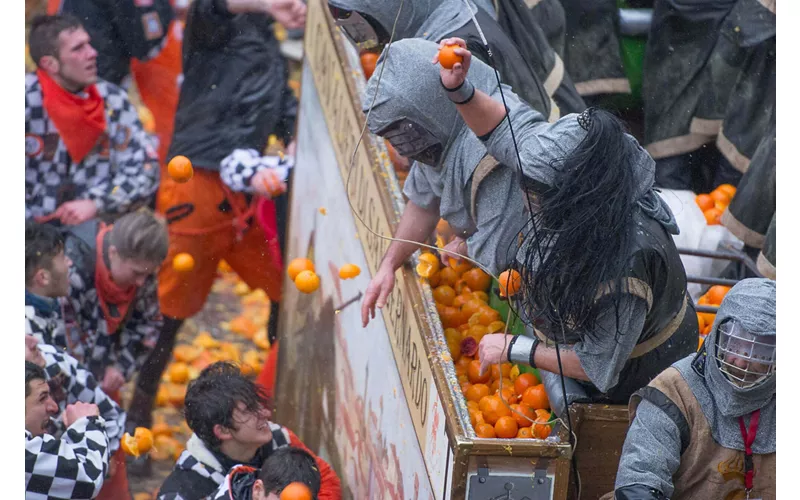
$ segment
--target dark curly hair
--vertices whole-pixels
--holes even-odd
[[[190,429],[209,446],[215,449],[222,443],[214,433],[214,426],[218,424],[229,429],[236,429],[236,423],[233,418],[233,411],[242,403],[246,412],[256,412],[264,408],[270,408],[270,401],[263,388],[244,376],[237,365],[229,362],[217,362],[204,369],[197,378],[188,385],[183,414]]]
[[[39,224],[32,221],[27,221],[25,228],[25,275],[26,285],[30,284],[33,277],[39,269],[51,269],[52,261],[60,252],[64,250],[64,238],[61,232],[56,227],[46,224]]]

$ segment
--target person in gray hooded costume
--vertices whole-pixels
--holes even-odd
[[[397,17],[394,41],[409,38],[422,38],[436,42],[448,37],[456,36],[464,38],[478,58],[487,63],[490,59],[472,19],[472,14],[462,0],[405,0],[401,11],[399,2],[384,2],[368,0],[328,0],[329,8],[336,22],[350,40],[365,47],[388,43]],[[539,27],[534,24],[530,29],[540,34],[538,48],[540,52],[534,57],[524,57],[517,45],[496,20],[482,8],[476,6],[470,0],[469,4],[489,44],[502,82],[511,86],[518,95],[534,108],[553,121],[560,116],[560,107],[566,112],[583,111],[585,105],[560,64],[556,65],[556,56]]]
[[[631,398],[630,407],[632,422],[622,452],[615,487],[615,500],[706,499],[750,498],[775,499],[776,493],[776,283],[770,279],[754,278],[741,281],[730,290],[720,306],[712,329],[699,352],[681,360],[666,370]]]
[[[485,147],[460,118],[439,84],[439,71],[428,62],[438,51],[437,43],[412,38],[395,42],[380,57],[373,77],[369,81],[362,101],[365,113],[374,102],[367,124],[370,131],[387,139],[400,154],[415,161],[404,184],[404,193],[409,200],[402,215],[395,238],[423,242],[431,235],[440,217],[449,223],[457,237],[446,249],[475,259],[495,274],[505,269],[514,257],[516,238],[527,222],[522,192],[513,169],[503,167],[487,155]],[[394,240],[389,247],[378,272],[369,285],[362,304],[362,319],[366,324],[376,305],[382,307],[393,286],[395,272],[419,246]],[[500,92],[493,71],[485,65],[475,69],[474,80],[477,86],[492,94]],[[504,85],[504,92],[510,93],[510,88]],[[378,74],[384,73],[378,85]]]
[[[563,374],[583,386],[590,401],[624,404],[638,390],[671,364],[696,350],[698,330],[696,314],[686,291],[686,274],[671,235],[678,232],[675,220],[665,203],[653,190],[654,162],[612,114],[592,108],[581,114],[566,116],[549,125],[543,116],[506,91],[507,110],[500,101],[476,88],[466,74],[482,64],[473,60],[462,39],[451,39],[441,42],[461,45],[455,52],[465,59],[450,69],[440,68],[441,84],[468,126],[482,139],[489,153],[503,164],[521,168],[521,185],[531,205],[529,231],[521,246],[518,269],[522,277],[521,293],[514,297],[521,317],[534,331],[534,337],[493,334],[485,336],[479,345],[482,369],[506,360],[528,363],[544,372],[561,373],[557,353],[551,345],[557,341],[563,348],[560,355]],[[513,125],[516,145],[509,128],[509,119]]]

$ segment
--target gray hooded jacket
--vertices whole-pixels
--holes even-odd
[[[406,39],[394,43],[380,58],[374,74],[379,75],[384,65],[380,87],[376,76],[369,80],[363,101],[365,113],[377,91],[378,95],[368,121],[368,126],[374,134],[400,119],[411,119],[431,132],[443,145],[441,164],[432,166],[415,162],[405,183],[404,192],[416,205],[426,208],[438,201],[441,215],[460,236],[465,237],[470,255],[494,272],[504,269],[512,259],[516,234],[528,221],[522,192],[513,169],[499,166],[484,179],[476,196],[476,221],[471,216],[471,180],[476,167],[486,153],[485,147],[465,124],[441,87],[438,66],[430,62],[438,48],[435,43],[419,39]],[[471,80],[477,88],[489,94],[500,92],[494,75],[488,66],[475,64],[471,73]],[[504,92],[510,95],[510,89],[504,85]]]
[[[725,448],[743,451],[744,445],[737,417],[748,415],[757,409],[761,410],[758,430],[752,448],[754,454],[768,454],[776,451],[776,419],[775,374],[757,386],[747,389],[739,389],[727,382],[714,356],[719,324],[729,318],[734,318],[750,332],[758,335],[771,336],[776,335],[776,283],[767,279],[747,279],[735,285],[726,296],[718,312],[715,322],[700,351],[673,364],[697,400],[708,423],[715,442]],[[658,405],[643,398],[638,406],[623,449],[616,481],[616,489],[640,485],[656,489],[669,498],[673,493],[673,476],[680,467],[682,442],[680,429],[674,418],[674,411],[681,412],[676,406],[673,412],[670,405]],[[689,428],[689,440],[694,431]]]

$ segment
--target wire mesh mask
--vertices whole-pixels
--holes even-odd
[[[718,326],[716,349],[716,359],[720,370],[730,384],[737,388],[748,389],[757,386],[775,374],[776,366],[776,348],[775,335],[763,336],[752,334],[734,320],[727,320]]]
[[[387,139],[399,154],[408,158],[429,165],[438,166],[442,158],[443,146],[437,137],[423,126],[412,120],[405,118],[392,123],[377,134]]]

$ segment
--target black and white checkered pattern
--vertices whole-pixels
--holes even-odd
[[[220,176],[222,180],[232,191],[251,193],[255,192],[251,185],[252,179],[260,170],[267,168],[274,169],[278,174],[281,180],[285,182],[291,169],[294,165],[294,157],[290,156],[261,156],[256,149],[236,149],[222,160],[220,170]]]
[[[26,500],[89,499],[96,497],[103,485],[108,468],[109,449],[103,417],[82,417],[72,424],[60,439],[48,434],[36,437],[26,430],[25,460]]]
[[[142,365],[145,359],[155,345],[163,323],[158,300],[156,277],[151,276],[139,287],[131,305],[132,311],[118,332],[109,332],[99,301],[94,283],[94,269],[81,269],[78,263],[93,262],[93,259],[73,259],[74,266],[70,269],[70,293],[64,316],[74,316],[75,327],[66,326],[64,330],[68,338],[62,342],[70,346],[69,352],[99,377],[107,366],[114,366],[122,372],[128,382]]]
[[[31,305],[25,305],[25,314],[26,324],[25,331],[26,335],[31,335],[35,337],[40,344],[47,344],[55,346],[61,349],[66,349],[67,345],[65,341],[64,324],[61,318],[58,309],[46,314]]]
[[[73,357],[51,345],[39,344],[39,349],[45,360],[45,371],[48,379],[57,383],[63,392],[60,397],[56,398],[57,394],[51,385],[51,392],[63,413],[67,405],[79,402],[94,404],[98,406],[100,416],[105,420],[105,428],[109,441],[110,454],[114,453],[119,447],[120,440],[125,432],[126,414],[119,405],[103,392],[94,376],[87,370]]]
[[[40,82],[35,74],[26,74],[26,159],[25,180],[26,218],[48,215],[64,202],[76,199],[89,199],[96,202],[100,214],[124,214],[150,201],[158,186],[159,168],[156,150],[143,129],[136,110],[122,89],[106,81],[98,81],[97,88],[105,102],[107,142],[102,138],[82,162],[77,164],[73,162],[55,126],[44,108]]]

